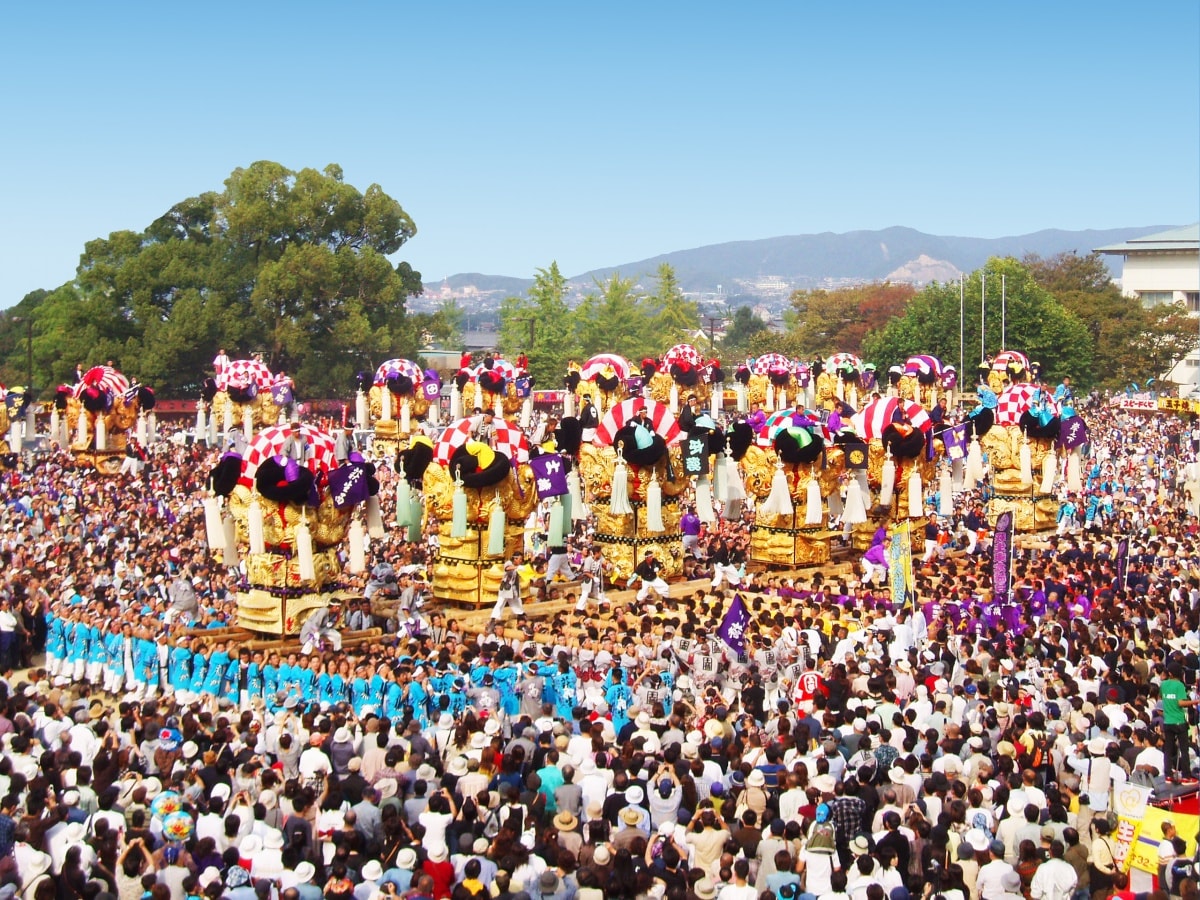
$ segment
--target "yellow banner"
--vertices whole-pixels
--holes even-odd
[[[1200,413],[1200,400],[1193,400],[1184,398],[1172,397],[1159,397],[1157,403],[1159,411],[1182,413]]]
[[[1151,806],[1146,808],[1141,820],[1120,817],[1115,836],[1117,847],[1116,857],[1121,860],[1125,871],[1134,868],[1150,874],[1158,874],[1158,849],[1162,839],[1162,824],[1167,821],[1173,822],[1180,837],[1184,837],[1187,842],[1187,849],[1184,857],[1189,858],[1195,853],[1197,828],[1200,824],[1200,816],[1173,813]]]

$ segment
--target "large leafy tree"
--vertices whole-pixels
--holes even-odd
[[[1014,258],[993,258],[987,263],[986,350],[989,356],[1005,348],[1020,350],[1043,365],[1044,378],[1070,375],[1084,388],[1095,382],[1092,337],[1084,323],[1037,283],[1028,269]],[[863,355],[882,369],[915,354],[930,354],[957,365],[960,349],[960,295],[958,283],[929,285],[906,304],[904,315],[869,335],[863,343]],[[981,302],[984,270],[974,272],[965,280],[962,331],[966,378],[979,361],[981,350]],[[1002,345],[1002,309],[1000,293],[1001,276],[1005,284],[1004,335],[1006,347]]]
[[[43,297],[34,309],[36,382],[42,385],[66,379],[77,363],[92,364],[109,361],[168,395],[193,393],[221,345],[234,357],[260,351],[272,369],[289,371],[307,396],[335,396],[347,390],[355,370],[369,368],[387,356],[416,356],[422,332],[437,323],[406,316],[405,299],[420,290],[420,277],[406,262],[394,267],[389,260],[417,230],[402,206],[375,184],[362,191],[345,183],[339,166],[295,171],[265,160],[233,171],[220,192],[207,192],[176,204],[142,232],[121,231],[87,243],[74,280]]]
[[[658,354],[670,346],[669,337],[657,334],[653,325],[653,314],[645,298],[636,291],[634,281],[614,272],[607,280],[595,282],[595,289],[588,294],[576,312],[580,357],[588,357],[600,353],[618,353],[636,363],[644,357]]]
[[[566,302],[568,284],[555,261],[547,269],[538,269],[534,281],[525,298],[508,297],[501,303],[499,349],[511,358],[524,350],[530,361],[530,372],[536,384],[545,387],[559,387],[574,346],[572,314]]]
[[[1029,254],[1023,261],[1035,280],[1084,323],[1094,340],[1095,382],[1100,387],[1120,388],[1132,382],[1141,384],[1152,378],[1161,378],[1175,362],[1195,347],[1197,336],[1196,323],[1179,304],[1147,309],[1135,299],[1123,296],[1098,254],[1062,253],[1049,258]]]
[[[792,324],[790,345],[800,350],[801,357],[824,356],[838,351],[860,353],[866,334],[884,327],[893,318],[902,314],[906,305],[916,292],[912,285],[878,282],[830,290],[798,290],[791,295],[792,315],[788,318]]]
[[[747,356],[751,339],[757,335],[769,333],[769,325],[756,315],[751,306],[742,306],[737,308],[720,344],[720,350],[726,367],[734,366],[742,361],[741,358]]]
[[[682,342],[692,342],[701,322],[697,303],[687,300],[680,287],[673,267],[668,263],[662,263],[657,270],[656,278],[657,284],[655,292],[648,297],[648,302],[658,309],[653,318],[653,327],[659,341],[669,346]]]

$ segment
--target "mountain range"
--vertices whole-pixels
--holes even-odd
[[[922,283],[951,280],[976,269],[993,256],[1023,256],[1031,252],[1046,257],[1062,252],[1090,253],[1093,248],[1161,231],[1172,226],[1154,226],[1072,231],[1049,229],[1022,235],[993,238],[930,235],[901,225],[884,229],[788,236],[717,244],[666,253],[657,256],[580,273],[569,278],[576,291],[588,291],[596,280],[603,280],[614,273],[646,283],[662,262],[671,264],[684,291],[701,294],[770,296],[800,288],[828,287],[881,280]],[[523,295],[533,280],[473,273],[456,275],[425,285],[427,299],[442,296]]]

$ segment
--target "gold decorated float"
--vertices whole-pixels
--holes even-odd
[[[120,472],[133,428],[143,432],[146,426],[140,414],[154,406],[153,393],[147,389],[132,385],[126,377],[109,366],[98,366],[88,369],[79,385],[59,387],[55,403],[57,423],[52,422],[52,432],[56,423],[61,437],[65,436],[77,464],[94,468],[100,475],[115,476]]]
[[[404,359],[392,359],[380,364],[369,388],[365,393],[361,384],[356,398],[356,418],[360,429],[374,428],[372,450],[376,457],[393,456],[407,444],[409,436],[417,430],[422,419],[428,415],[431,404],[425,391],[426,375],[415,362]]]

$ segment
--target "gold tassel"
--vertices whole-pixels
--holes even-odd
[[[881,476],[881,486],[879,500],[880,506],[891,507],[894,497],[896,474],[896,465],[889,451],[883,466]]]
[[[769,495],[760,510],[763,514],[772,516],[785,515],[791,515],[795,513],[788,487],[787,478],[782,462],[777,462],[775,472],[773,476]]]
[[[823,502],[819,484],[814,472],[810,472],[810,478],[807,490],[805,521],[805,526],[815,526],[821,524],[824,517]]]
[[[1052,494],[1057,476],[1058,463],[1056,454],[1052,446],[1043,458],[1041,489],[1041,493],[1046,494]]]
[[[505,532],[507,524],[507,519],[505,511],[498,497],[494,500],[489,520],[487,554],[494,557],[503,555],[505,548]]]
[[[464,538],[468,535],[467,518],[467,499],[461,479],[456,479],[454,492],[452,498],[452,522],[451,537],[458,539]]]
[[[365,555],[365,535],[363,525],[359,518],[355,516],[351,523],[348,534],[349,548],[349,570],[351,574],[360,574],[365,571],[366,566]]]
[[[380,506],[378,496],[368,496],[366,504],[366,522],[367,532],[370,537],[374,539],[382,539],[385,535]]]
[[[294,547],[296,555],[299,579],[303,582],[314,582],[316,577],[313,542],[311,533],[307,524],[306,515],[302,514],[301,522],[294,528]]]
[[[646,518],[646,530],[653,533],[662,533],[665,529],[662,516],[662,490],[655,472],[647,489]]]
[[[628,468],[618,448],[618,454],[613,473],[609,512],[613,515],[627,515],[633,512],[630,502],[628,490]]]
[[[708,476],[702,475],[697,477],[695,490],[696,512],[701,522],[711,524],[715,522],[716,518],[713,506],[712,488]]]
[[[923,485],[917,461],[914,460],[908,479],[907,488],[907,497],[909,514],[909,518],[919,518],[924,516]]]
[[[949,467],[943,466],[939,476],[939,515],[946,517],[953,515],[953,487],[951,473]]]
[[[257,493],[254,493],[248,511],[248,522],[249,552],[254,555],[265,553],[265,547],[264,530],[265,526],[263,510]]]
[[[842,521],[844,525],[854,525],[863,523],[867,521],[867,515],[862,491],[857,478],[852,477],[848,483]]]

